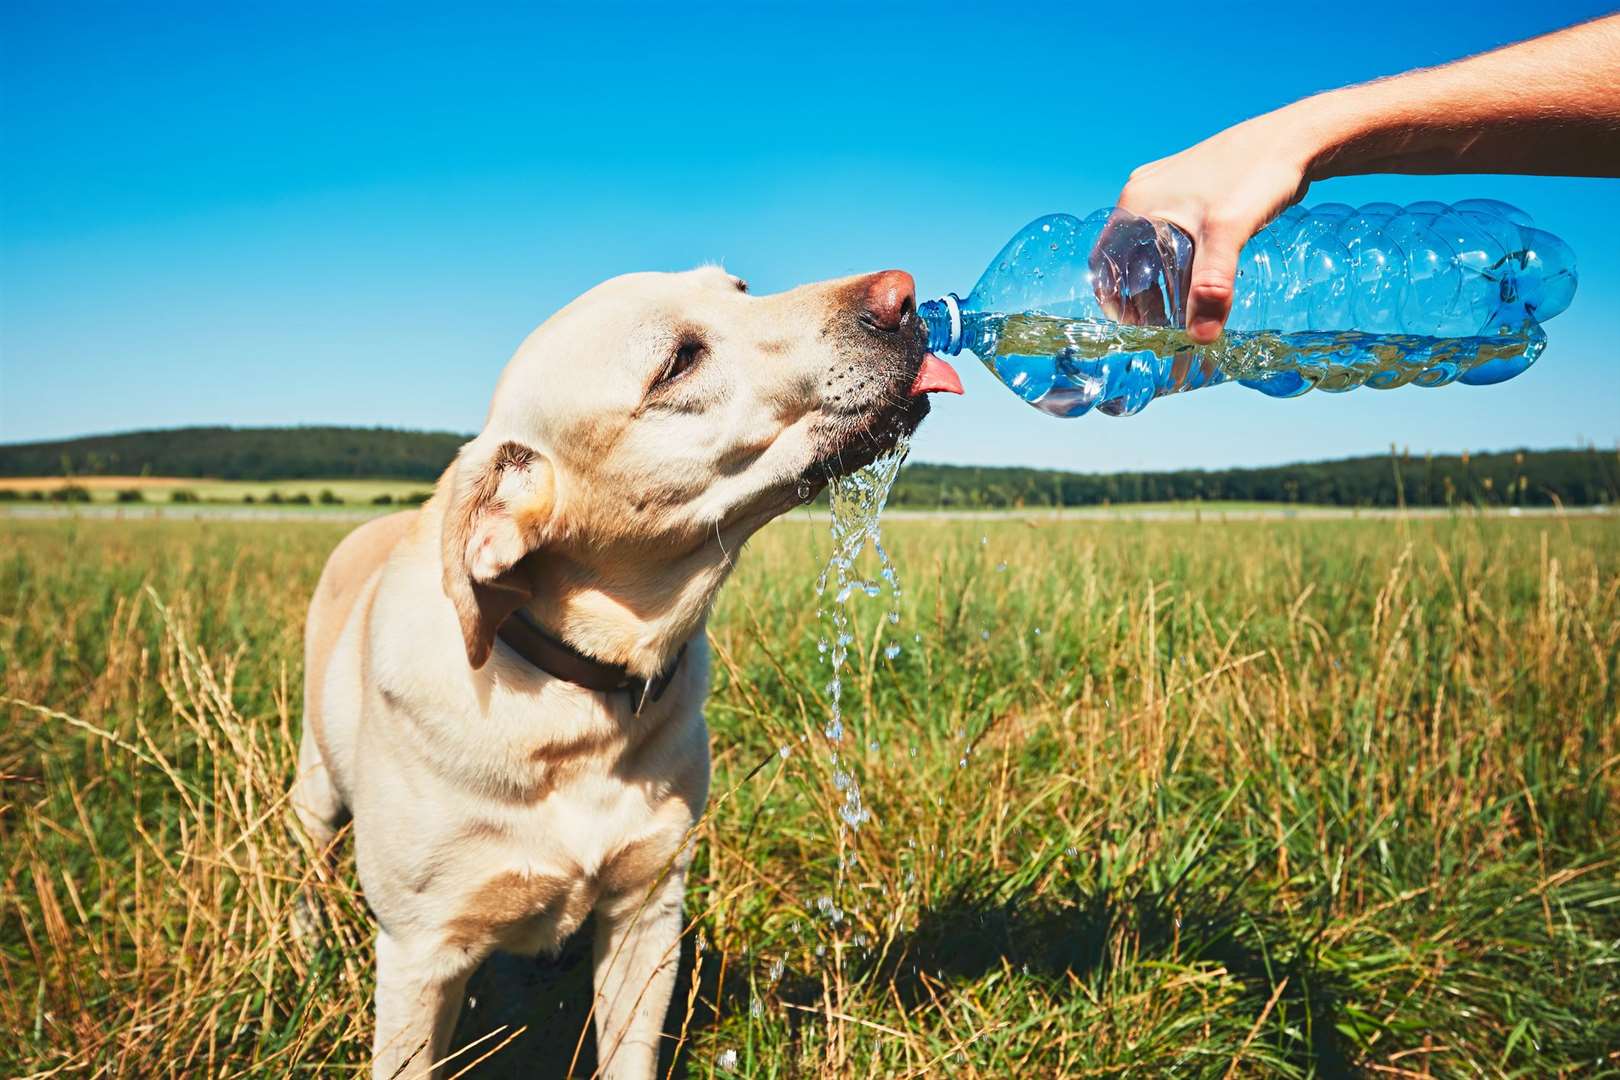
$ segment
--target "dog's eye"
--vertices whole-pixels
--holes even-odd
[[[655,385],[662,386],[681,378],[697,364],[707,352],[707,347],[702,341],[687,339],[679,345],[659,377]]]

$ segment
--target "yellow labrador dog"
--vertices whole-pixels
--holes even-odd
[[[351,533],[329,558],[307,614],[305,720],[293,806],[321,849],[352,815],[360,883],[378,921],[374,1076],[426,1077],[446,1051],[470,972],[493,951],[551,951],[595,914],[594,1011],[602,1073],[616,1078],[653,1076],[675,971],[692,828],[706,801],[711,766],[702,707],[707,678],[706,615],[746,538],[832,477],[867,463],[925,416],[929,390],[961,390],[950,368],[925,352],[910,275],[895,270],[757,297],[721,269],[627,275],[592,289],[549,319],[525,341],[500,377],[483,431],[463,447],[424,508],[371,521]]]

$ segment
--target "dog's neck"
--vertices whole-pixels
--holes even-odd
[[[552,553],[538,552],[530,574],[536,590],[525,608],[539,625],[580,652],[606,663],[623,665],[631,674],[648,679],[663,671],[680,649],[701,627],[717,592],[732,568],[731,560],[714,542],[683,556],[659,558],[650,551],[645,559],[588,563]]]

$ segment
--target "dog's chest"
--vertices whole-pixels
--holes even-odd
[[[445,934],[453,946],[488,945],[514,952],[530,953],[554,949],[570,936],[604,897],[633,897],[645,894],[679,858],[691,819],[682,800],[648,801],[643,792],[613,777],[586,774],[559,781],[549,795],[525,811],[489,819],[475,855],[460,875],[469,885],[456,900]]]
[[[509,743],[505,782],[467,808],[464,849],[446,853],[461,866],[452,878],[462,882],[447,929],[450,945],[485,944],[510,951],[531,953],[558,947],[603,899],[642,898],[689,855],[689,833],[706,796],[708,763],[706,731],[696,707],[645,718],[646,728],[625,724],[622,717],[577,716],[579,723],[564,734],[556,725]]]
[[[491,689],[479,708],[438,709],[422,694],[382,696],[378,710],[397,728],[386,752],[397,764],[373,773],[384,778],[355,820],[366,892],[393,892],[400,921],[416,920],[435,926],[442,944],[475,954],[489,947],[528,953],[557,947],[600,904],[624,897],[634,903],[690,857],[689,832],[708,794],[708,739],[701,713],[701,684],[695,671],[640,716],[631,715],[621,701],[536,677],[497,654]],[[398,703],[426,701],[426,707],[401,708]],[[405,681],[418,673],[404,670],[392,674]]]

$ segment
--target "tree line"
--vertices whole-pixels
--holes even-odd
[[[889,505],[922,508],[1084,507],[1125,503],[1203,500],[1355,506],[1537,505],[1592,505],[1620,503],[1620,452],[1591,448],[1447,455],[1388,454],[1271,467],[1093,474],[1018,467],[982,467],[911,463],[901,472]],[[142,475],[266,481],[351,478],[435,480],[469,436],[453,433],[327,426],[271,428],[204,427],[143,431],[46,442],[0,445],[0,476],[49,476]]]
[[[316,478],[338,478],[435,480],[469,436],[455,433],[333,426],[265,427],[236,428],[223,426],[148,430],[51,441],[0,445],[0,476],[58,476],[143,475],[267,481]]]
[[[1128,503],[1182,501],[1234,501],[1377,507],[1475,505],[1508,506],[1582,506],[1620,503],[1620,453],[1588,449],[1540,451],[1525,450],[1455,455],[1391,454],[1257,468],[1087,474],[1024,468],[983,468],[916,463],[902,471],[888,505],[934,508],[1079,507]]]

